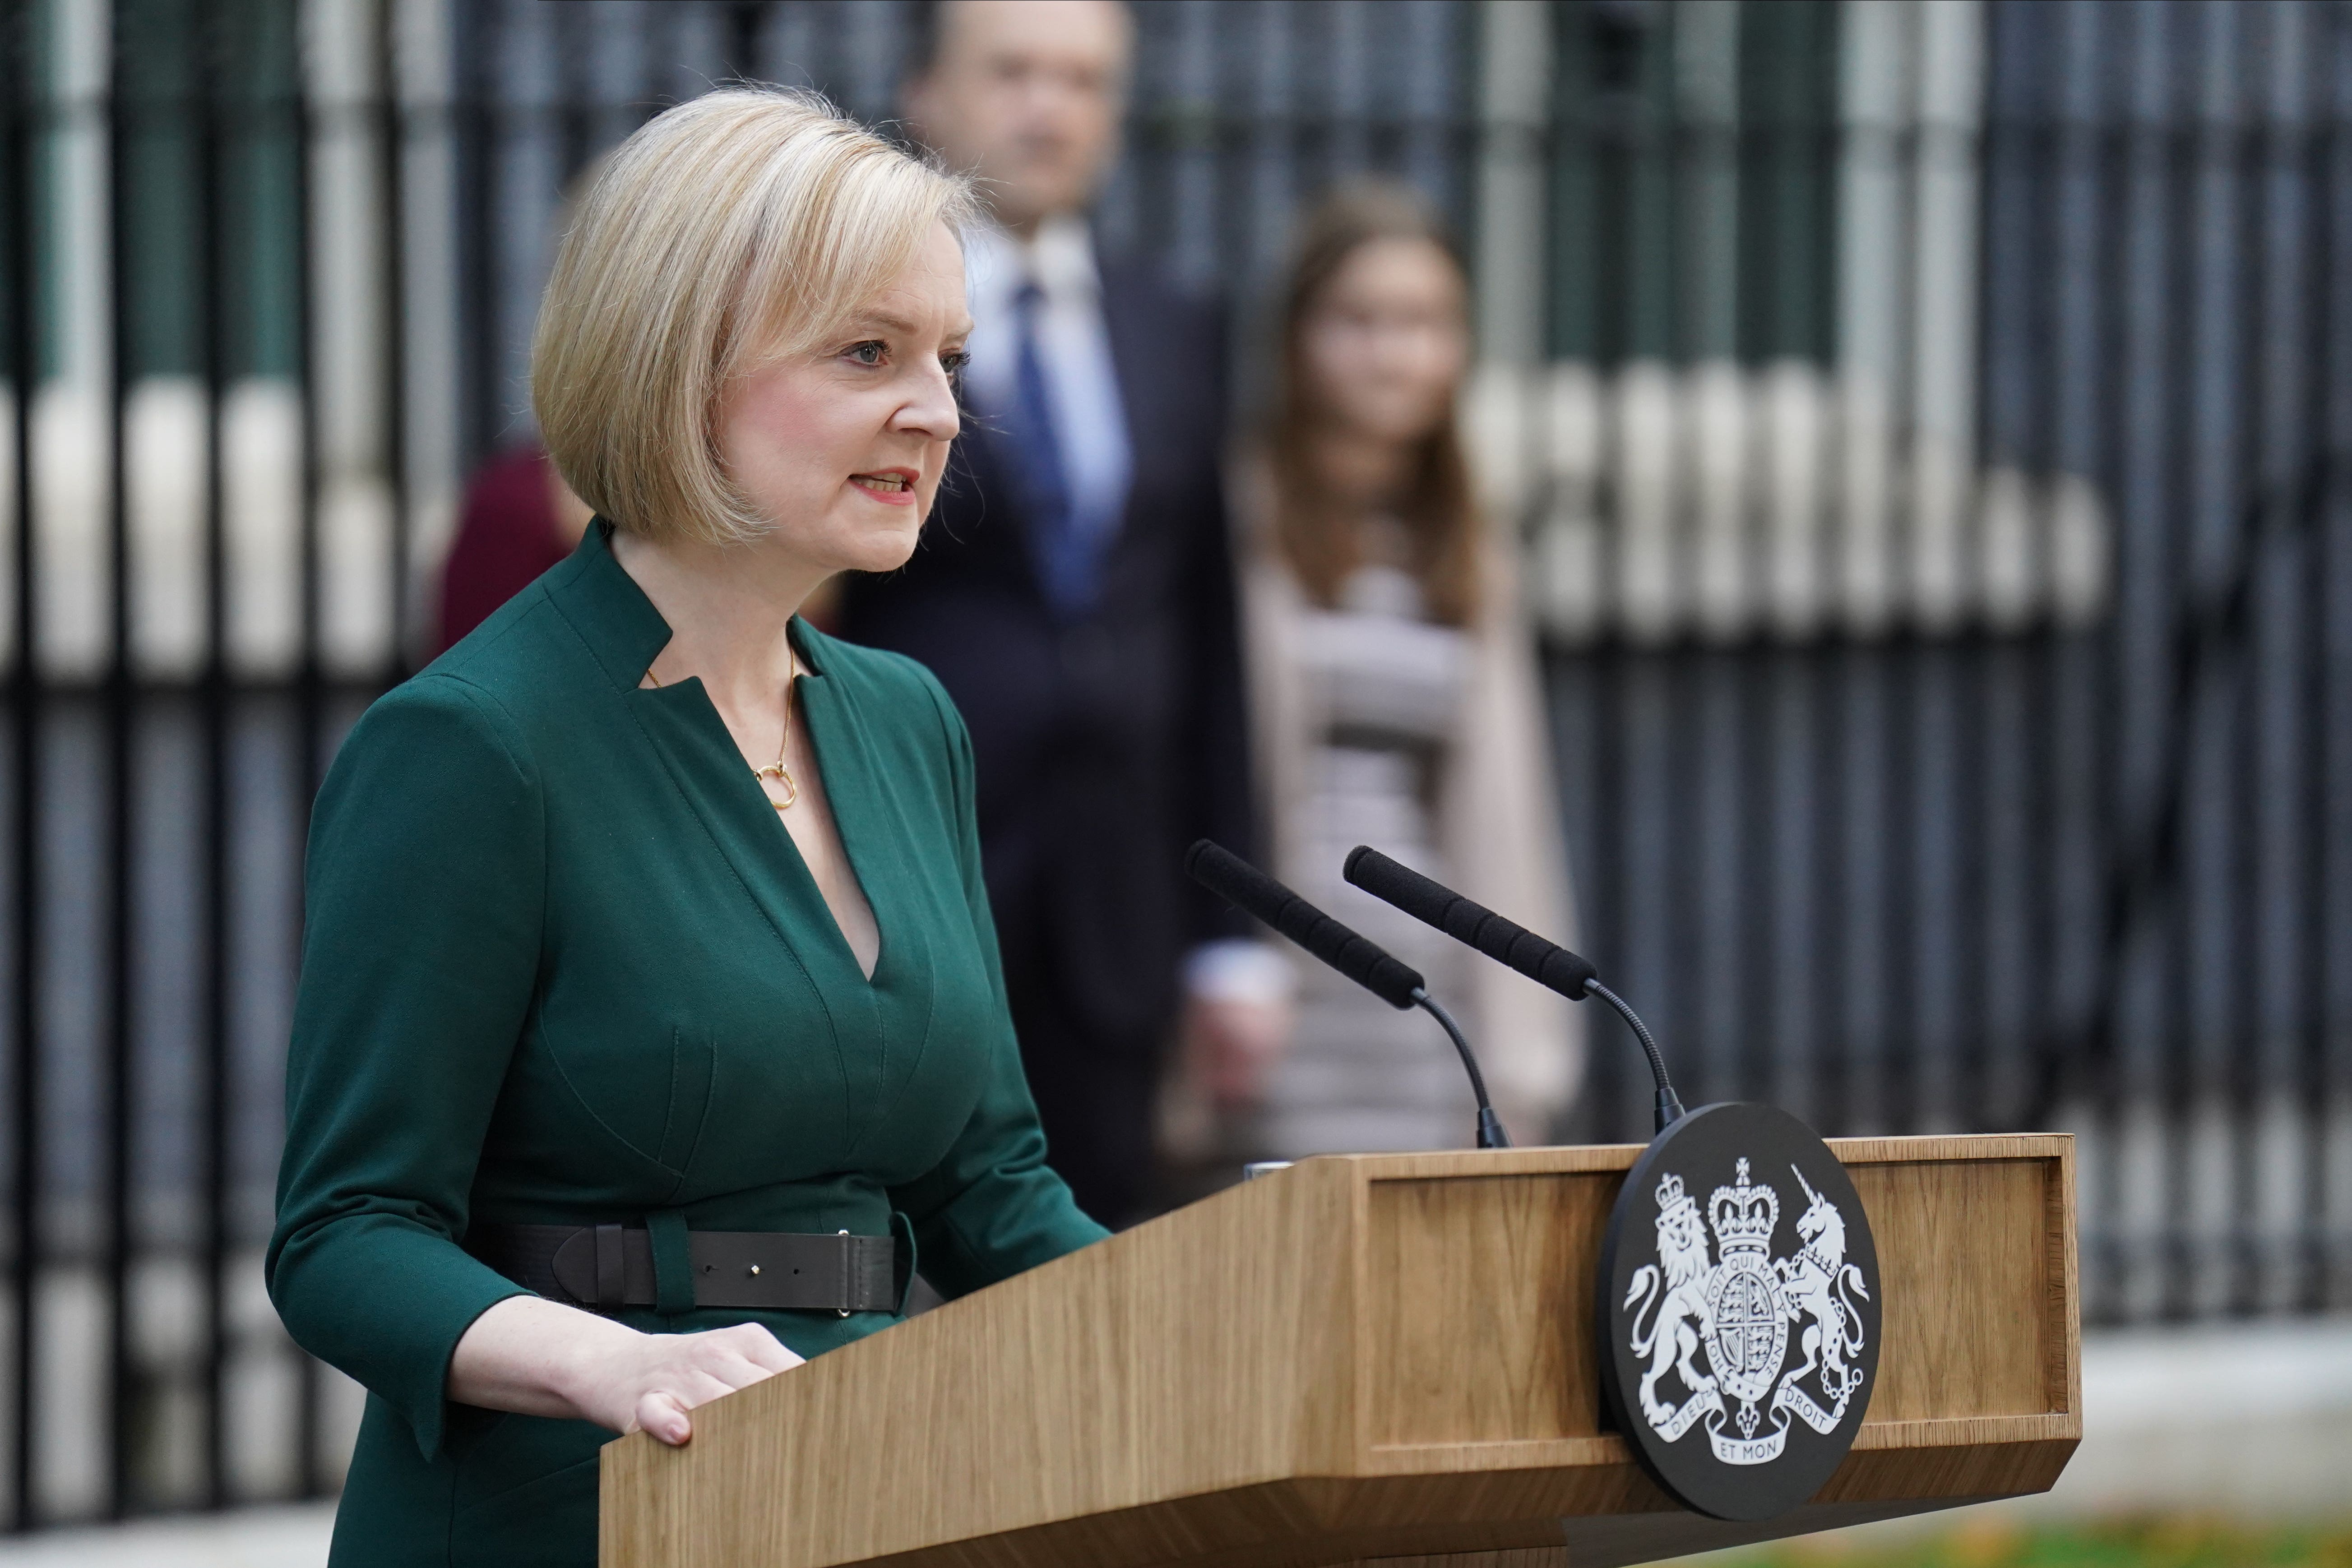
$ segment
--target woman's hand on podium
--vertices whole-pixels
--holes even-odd
[[[462,1335],[451,1358],[446,1392],[455,1402],[532,1415],[586,1420],[617,1432],[642,1430],[674,1447],[689,1440],[693,1407],[802,1363],[803,1358],[784,1346],[763,1326],[749,1324],[685,1334],[643,1333],[599,1315],[537,1298],[516,1296],[488,1308]]]

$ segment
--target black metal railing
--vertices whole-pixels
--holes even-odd
[[[1570,333],[1579,373],[1531,392],[1557,428],[1600,423],[1590,461],[1552,450],[1529,505],[1538,543],[1588,570],[1537,592],[1550,606],[1558,752],[1591,947],[1656,1026],[1692,1098],[1769,1097],[1835,1132],[2066,1128],[2080,1133],[2084,1284],[2093,1322],[2342,1309],[2352,1292],[2352,931],[2344,900],[2352,781],[2341,743],[2348,628],[2346,234],[2352,130],[2332,77],[2352,56],[2346,12],[2329,5],[2089,7],[2011,0],[1984,7],[1972,36],[1935,37],[1932,12],[1844,12],[1841,85],[1759,121],[1675,74],[1680,26],[1726,20],[1663,7],[1589,9],[1611,77],[1559,104],[1554,154],[1619,222],[1580,237],[1579,277],[1646,278],[1654,316],[1604,344]],[[1752,268],[1707,272],[1707,249],[1818,258],[1836,329],[1824,363],[1801,363],[1813,285],[1758,291]],[[1613,1041],[1596,1054],[1577,1133],[1635,1138],[1647,1124],[1643,1078]],[[1715,79],[1752,89],[1759,61],[1734,51]],[[1933,340],[1953,311],[1969,322],[1964,361]],[[1678,596],[1642,575],[1652,557],[1675,563]],[[1826,243],[1809,191],[1838,194]],[[1791,475],[1813,475],[1801,510],[1781,499]]]

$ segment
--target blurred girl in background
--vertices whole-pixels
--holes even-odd
[[[1480,1053],[1497,1109],[1517,1142],[1542,1143],[1572,1091],[1581,1061],[1566,1002],[1344,883],[1340,867],[1352,846],[1366,842],[1535,930],[1572,944],[1565,870],[1530,637],[1521,614],[1514,535],[1481,514],[1455,420],[1470,353],[1465,277],[1439,225],[1416,195],[1397,186],[1343,187],[1307,219],[1282,303],[1274,405],[1235,476],[1244,621],[1262,804],[1278,877],[1425,974],[1433,994],[1454,1008]],[[1288,1052],[1255,1083],[1207,1073],[1235,1141],[1268,1156],[1466,1145],[1474,1133],[1472,1100],[1458,1060],[1427,1016],[1397,1012],[1321,966],[1297,957],[1297,1028]]]

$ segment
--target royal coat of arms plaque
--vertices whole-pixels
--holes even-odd
[[[1595,1306],[1605,1415],[1659,1485],[1685,1506],[1719,1519],[1750,1521],[1778,1517],[1812,1498],[1844,1457],[1861,1423],[1877,1372],[1882,1306],[1877,1259],[1862,1205],[1840,1162],[1805,1124],[1772,1107],[1736,1102],[1703,1107],[1678,1120],[1648,1146],[1620,1191],[1604,1243]]]

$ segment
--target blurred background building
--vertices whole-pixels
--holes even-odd
[[[1482,359],[1470,427],[1487,494],[1526,526],[1585,943],[1664,1041],[1687,1100],[1773,1099],[1832,1134],[2058,1127],[2080,1132],[2085,1297],[2101,1323],[2341,1311],[2352,1288],[2352,7],[2316,0],[1143,0],[1129,150],[1098,219],[1104,241],[1257,307],[1302,203],[1348,172],[1402,174],[1451,215],[1473,258]],[[911,16],[898,1],[0,0],[0,1511],[19,1527],[331,1490],[356,1401],[284,1340],[262,1292],[308,801],[345,725],[426,646],[433,581],[467,474],[530,434],[527,342],[566,178],[663,105],[737,76],[821,87],[861,117],[888,119]],[[1557,1137],[1645,1137],[1647,1084],[1600,1023],[1588,1082]]]

